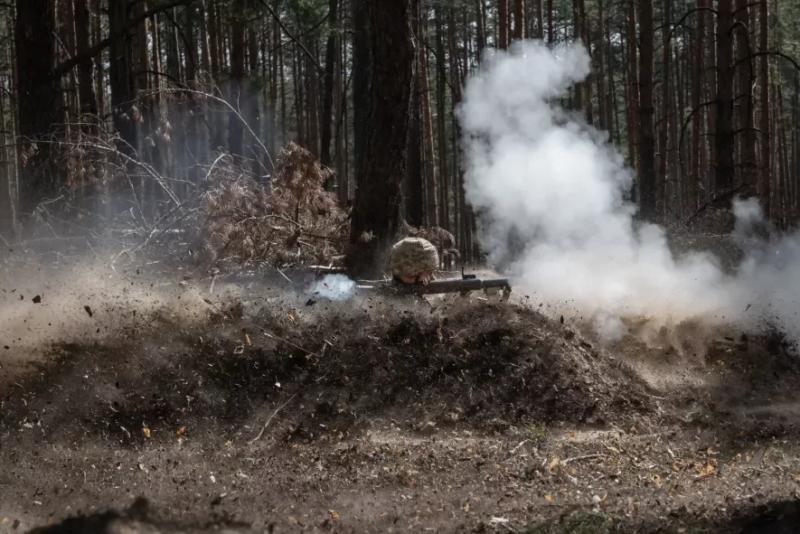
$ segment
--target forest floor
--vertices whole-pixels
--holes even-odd
[[[153,259],[109,268],[17,250],[0,269],[0,532],[426,532],[793,532],[800,519],[800,361],[777,335],[758,337],[685,326],[648,343],[632,337],[604,346],[581,334],[571,321],[546,318],[536,306],[457,298],[426,302],[367,297],[346,303],[327,303],[290,290],[288,280],[308,282],[310,273],[293,272],[214,277]]]

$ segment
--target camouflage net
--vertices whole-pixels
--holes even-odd
[[[205,218],[200,233],[202,260],[210,264],[234,263],[239,264],[264,262],[279,266],[315,263],[328,264],[339,261],[347,239],[349,227],[346,213],[338,206],[335,195],[324,190],[324,184],[332,175],[332,171],[321,165],[310,152],[296,144],[290,142],[278,155],[270,193],[249,177],[228,166],[222,166],[210,176],[213,184],[204,197]]]

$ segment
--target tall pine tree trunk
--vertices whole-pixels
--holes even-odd
[[[230,103],[238,111],[229,113],[228,135],[228,146],[231,153],[241,157],[244,153],[243,141],[244,131],[240,115],[243,93],[243,88],[245,68],[245,25],[244,16],[245,0],[235,0],[235,19],[231,29],[232,37],[231,60]]]
[[[526,12],[525,0],[514,0],[514,17],[513,38],[516,40],[520,40],[526,38],[526,33],[525,10]]]
[[[672,119],[672,78],[671,19],[671,0],[663,0],[664,25],[661,30],[662,38],[662,80],[661,84],[662,94],[661,102],[662,112],[662,121],[659,131],[659,150],[660,154],[658,176],[658,188],[656,192],[656,199],[660,215],[665,215],[669,206],[669,198],[674,182],[670,179],[674,173],[674,166],[678,163],[671,159],[671,144],[675,143],[675,139],[669,137],[669,126]]]
[[[334,70],[338,62],[338,19],[337,15],[338,7],[338,0],[329,0],[329,22],[328,37],[326,47],[326,56],[322,105],[321,142],[321,164],[331,166],[331,140],[333,115]]]
[[[411,96],[414,76],[415,50],[412,27],[415,0],[355,0],[354,5],[355,17],[354,99],[357,116],[356,121],[355,173],[357,186],[353,211],[349,250],[346,259],[347,266],[354,276],[376,277],[383,271],[387,254],[399,228],[401,200],[401,182],[405,172],[405,150],[408,132]]]
[[[13,167],[10,160],[6,129],[7,119],[5,95],[0,95],[0,237],[7,241],[16,236],[16,208],[14,194],[14,184]],[[0,245],[6,244],[0,240]]]
[[[503,49],[508,48],[509,42],[509,0],[498,0],[498,48]]]
[[[626,105],[628,149],[629,157],[631,164],[636,166],[637,176],[641,174],[639,151],[639,112],[640,102],[638,81],[639,77],[636,26],[636,12],[637,0],[630,0],[628,9],[626,38],[628,60],[626,64],[628,72],[628,83],[626,88],[628,96]]]
[[[655,164],[654,110],[653,93],[653,21],[652,0],[640,0],[640,32],[639,36],[640,50],[639,83],[640,106],[639,111],[639,162],[640,206],[641,214],[644,218],[652,220],[656,217],[657,183]]]
[[[411,97],[411,110],[409,126],[408,144],[406,154],[407,159],[406,174],[404,184],[404,214],[408,223],[414,226],[422,226],[424,217],[424,194],[422,139],[423,135],[421,82],[418,75],[420,71],[420,55],[418,46],[417,50],[415,70],[417,74],[414,78]],[[419,4],[417,3],[412,17],[414,34],[418,43],[421,27]]]
[[[750,21],[748,0],[736,0],[735,24],[736,90],[735,102],[736,116],[738,167],[740,178],[740,182],[746,195],[754,194],[757,180],[756,139],[753,112],[753,98],[752,89],[754,81],[750,41]]]
[[[78,65],[78,76],[80,111],[83,117],[81,121],[86,131],[92,132],[94,127],[89,124],[95,121],[98,112],[94,89],[92,60],[86,53],[90,46],[90,17],[87,0],[74,0],[77,49],[78,54],[85,57]]]
[[[694,42],[694,57],[691,98],[693,115],[692,122],[692,136],[691,167],[687,190],[687,206],[690,212],[694,211],[699,203],[699,196],[698,191],[701,178],[704,174],[706,169],[705,158],[705,110],[703,104],[705,69],[705,37],[706,23],[704,19],[706,15],[702,10],[698,14],[698,21],[696,25],[696,34]],[[705,0],[697,0],[697,8],[703,7]]]
[[[436,84],[437,129],[437,145],[439,176],[439,203],[441,212],[440,225],[447,229],[451,229],[450,190],[450,170],[448,155],[446,115],[447,117],[446,94],[447,84],[446,53],[444,43],[444,8],[438,5],[435,9],[435,19],[437,71]]]
[[[734,104],[733,85],[732,36],[734,20],[733,15],[733,0],[719,0],[718,6],[716,51],[717,55],[716,119],[715,138],[715,147],[716,167],[714,177],[714,189],[716,195],[727,195],[732,189],[734,184],[735,170],[734,158],[735,146],[735,135],[733,125],[733,108]]]
[[[138,143],[137,135],[138,123],[141,119],[136,103],[136,87],[133,74],[135,70],[134,65],[132,28],[130,23],[131,7],[130,0],[120,0],[109,4],[109,30],[112,37],[110,45],[110,72],[111,100],[114,126],[120,137],[118,148],[122,153],[131,156],[135,156]]]
[[[426,222],[430,226],[439,224],[437,188],[438,180],[435,157],[435,152],[433,134],[433,124],[429,77],[428,51],[425,45],[427,23],[428,25],[428,11],[424,10],[422,17],[420,32],[417,42],[419,58],[417,77],[420,85],[422,124],[422,149],[424,178],[426,195]]]
[[[769,57],[765,55],[759,59],[759,82],[760,109],[759,120],[760,140],[759,149],[760,170],[758,184],[758,194],[763,209],[767,217],[770,217],[771,202],[771,152],[770,119],[770,104]],[[764,1],[759,4],[759,50],[767,50],[769,45],[768,37],[769,33],[768,26],[768,2]]]
[[[30,215],[41,200],[56,196],[62,184],[62,178],[56,160],[56,152],[47,138],[55,129],[64,123],[64,110],[60,86],[57,79],[53,74],[53,66],[55,59],[55,3],[49,0],[17,0],[16,9],[15,41],[18,93],[18,129],[20,137],[19,156],[20,176],[19,193],[20,211],[23,216]]]

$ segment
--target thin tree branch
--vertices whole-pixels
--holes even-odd
[[[304,46],[300,40],[293,36],[281,19],[280,17],[265,0],[258,0],[269,12],[287,36],[300,47],[304,54],[310,59],[313,64],[320,72],[324,72],[324,68],[319,63],[316,57]]]
[[[763,56],[773,56],[781,58],[791,63],[796,70],[800,71],[800,64],[795,59],[788,55],[782,52],[776,51],[772,51],[768,50],[766,51],[760,51],[754,52],[745,57],[740,59],[734,63],[733,68],[735,68],[741,64],[752,59],[756,57]]]
[[[125,35],[130,28],[135,26],[147,19],[153,16],[179,6],[189,5],[199,0],[171,0],[171,1],[148,10],[141,14],[130,22],[129,28],[125,30],[106,37],[84,52],[76,55],[56,66],[53,70],[53,76],[56,77],[62,76],[78,65],[97,56],[110,46],[112,40],[117,39]]]
[[[683,25],[683,24],[688,17],[696,13],[703,11],[707,11],[713,13],[714,15],[718,15],[717,10],[709,7],[697,7],[688,11],[679,19],[673,23],[673,27],[670,31],[670,35],[675,28],[675,27]]]

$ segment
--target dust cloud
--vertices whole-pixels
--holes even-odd
[[[779,327],[796,344],[800,339],[800,236],[796,234],[764,240],[752,229],[765,223],[754,200],[738,200],[735,206],[737,222],[735,236],[746,254],[734,273],[724,271],[712,255],[702,253],[672,254],[664,228],[635,219],[636,209],[628,197],[634,178],[620,155],[607,141],[606,136],[559,106],[555,99],[589,74],[590,58],[583,47],[576,44],[547,48],[537,41],[518,42],[509,52],[496,51],[487,56],[480,71],[468,80],[464,100],[458,112],[464,136],[467,196],[480,214],[483,226],[481,240],[494,262],[504,263],[517,288],[556,312],[591,318],[597,331],[611,340],[626,334],[627,318],[648,319],[653,325],[670,326],[692,321],[735,326],[748,330]]]
[[[134,329],[164,320],[173,325],[190,325],[206,320],[214,310],[213,305],[198,288],[186,283],[177,276],[164,277],[141,274],[137,269],[123,270],[113,268],[110,263],[94,260],[76,261],[54,264],[28,259],[15,265],[4,265],[0,272],[0,347],[6,360],[23,360],[34,359],[49,349],[49,344],[59,342],[84,342],[88,339],[98,342],[116,338],[123,329]]]

